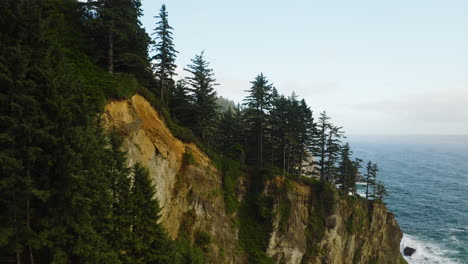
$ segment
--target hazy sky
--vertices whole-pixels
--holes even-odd
[[[143,0],[144,17],[142,21],[148,32],[152,32],[160,6],[165,3],[169,13],[169,22],[174,28],[174,42],[179,53],[177,60],[181,77],[185,75],[182,70],[195,54],[203,50],[220,84],[217,88],[218,94],[236,101],[241,101],[255,76],[262,71],[281,93],[289,95],[294,91],[306,100],[316,115],[325,109],[335,123],[344,126],[346,132],[352,134],[368,133],[391,134],[468,134],[468,0],[392,0],[386,1],[364,0],[345,0],[261,1],[255,0],[219,1]]]

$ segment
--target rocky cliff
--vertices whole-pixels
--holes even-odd
[[[330,192],[318,182],[307,185],[303,185],[292,182],[286,182],[282,179],[277,179],[269,184],[266,192],[279,197],[275,200],[273,226],[267,250],[268,255],[273,256],[277,263],[289,263],[293,264],[306,263],[366,263],[391,264],[406,263],[400,254],[399,249],[402,233],[393,214],[387,211],[382,203],[370,203],[364,199],[349,197],[341,198],[334,192]],[[287,191],[279,195],[277,189],[283,189],[287,183]]]
[[[162,208],[161,221],[173,239],[184,235],[194,242],[199,234],[207,234],[211,243],[204,248],[207,260],[211,263],[248,263],[248,258],[239,241],[239,220],[235,214],[226,214],[222,175],[205,154],[196,145],[184,143],[173,136],[156,111],[142,96],[136,95],[126,101],[114,101],[107,104],[103,118],[105,129],[116,130],[124,139],[123,145],[128,154],[128,162],[132,164],[139,161],[149,169],[156,186],[156,194]],[[402,234],[393,214],[389,213],[382,204],[370,204],[360,199],[352,198],[340,198],[332,189],[327,193],[323,185],[317,184],[302,184],[277,177],[269,180],[263,190],[263,195],[272,198],[271,232],[268,236],[266,252],[275,263],[399,263],[402,258],[399,251],[399,244]],[[248,180],[240,179],[237,185],[237,196],[239,200],[244,196]]]

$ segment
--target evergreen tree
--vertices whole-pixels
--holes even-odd
[[[340,184],[340,189],[344,191],[347,195],[348,193],[350,188],[352,184],[352,179],[351,179],[353,171],[352,170],[353,164],[351,160],[350,159],[351,154],[352,156],[352,152],[350,148],[349,143],[346,143],[345,145],[341,147],[341,155],[340,159],[339,168],[340,173],[338,178],[336,182]]]
[[[306,103],[304,99],[302,99],[299,106],[300,110],[299,113],[301,113],[297,116],[299,120],[297,130],[298,128],[298,138],[300,151],[299,156],[300,156],[299,163],[299,177],[302,176],[303,170],[303,164],[305,160],[306,150],[307,146],[313,143],[313,136],[315,132],[316,126],[314,122],[312,112]]]
[[[355,158],[354,162],[353,160],[352,162],[350,174],[349,173],[350,178],[351,179],[347,180],[346,186],[351,189],[353,195],[356,195],[357,190],[356,189],[356,183],[358,180],[359,175],[359,171],[362,167],[361,162],[362,164],[363,160],[358,158]]]
[[[312,144],[308,147],[313,156],[319,160],[315,162],[317,172],[320,176],[320,180],[327,180],[334,184],[334,178],[338,173],[338,169],[337,164],[340,153],[341,138],[343,137],[343,132],[341,127],[336,126],[329,122],[330,118],[324,110],[320,115],[315,131],[315,134],[312,139]]]
[[[344,131],[341,131],[341,127],[336,127],[338,126],[330,125],[327,137],[326,150],[326,158],[325,169],[326,179],[333,184],[335,183],[335,177],[338,173],[338,167],[335,165],[338,161],[339,156],[341,147],[341,139],[343,136]]]
[[[376,195],[376,178],[378,170],[378,166],[370,161],[369,161],[366,168],[366,172],[365,176],[366,180],[366,199],[370,198],[375,199]],[[372,189],[372,190],[369,189],[373,188]]]
[[[327,149],[327,136],[331,125],[329,121],[331,117],[329,117],[324,110],[320,115],[317,125],[317,133],[315,136],[315,144],[310,145],[310,152],[319,159],[315,162],[318,167],[318,173],[320,176],[320,180],[325,180],[326,153]]]
[[[130,230],[132,223],[130,217],[130,211],[131,207],[130,194],[131,183],[130,178],[130,170],[126,165],[126,153],[120,150],[122,143],[121,138],[114,132],[109,135],[109,158],[107,162],[108,166],[108,173],[112,202],[111,209],[112,207],[112,219],[111,223],[112,229],[109,239],[115,252],[120,252],[125,250],[130,241]],[[120,255],[121,259],[124,260],[126,256]]]
[[[159,16],[155,17],[159,19],[159,21],[156,28],[154,30],[155,39],[153,40],[155,44],[155,48],[156,54],[151,58],[155,61],[154,65],[155,71],[159,81],[160,91],[160,97],[162,104],[166,103],[167,94],[170,87],[174,86],[173,76],[176,75],[175,71],[176,67],[175,62],[177,52],[174,45],[173,41],[172,32],[173,28],[169,25],[168,20],[168,14],[165,5],[163,4],[160,10]]]
[[[177,120],[179,124],[182,124],[187,127],[194,127],[194,106],[191,101],[192,99],[189,93],[190,91],[186,84],[185,80],[178,80],[172,92],[171,100],[170,101],[169,108],[171,112],[171,116]]]
[[[85,3],[81,3],[84,7],[85,26],[89,30],[89,34],[92,42],[96,44],[96,57],[105,62],[108,73],[114,73],[116,69],[123,71],[133,69],[132,73],[137,74],[147,71],[149,67],[148,50],[150,39],[142,27],[139,18],[142,14],[141,5],[141,0],[90,0]]]
[[[252,86],[249,90],[246,91],[250,94],[244,99],[244,104],[248,107],[247,112],[248,118],[253,126],[252,130],[256,137],[256,157],[257,167],[261,168],[263,166],[264,148],[264,131],[266,119],[267,111],[269,110],[271,103],[271,92],[273,85],[269,83],[266,77],[262,73],[256,77],[254,81],[251,82]]]
[[[164,235],[154,234],[150,240],[134,240],[132,222],[144,221],[141,213],[131,217],[137,203],[133,201],[133,194],[132,175],[125,165],[126,161],[117,137],[105,135],[99,123],[103,104],[108,99],[102,95],[114,90],[115,80],[120,80],[118,75],[109,75],[94,64],[87,54],[97,54],[90,51],[97,47],[82,39],[91,32],[82,32],[95,19],[102,19],[101,9],[95,9],[95,17],[83,16],[83,5],[101,8],[105,1],[91,1],[86,3],[70,0],[65,1],[45,0],[0,0],[0,95],[0,212],[0,259],[20,263],[166,263],[175,261],[160,258],[172,250],[155,241],[165,239]],[[119,36],[114,40],[120,40],[113,58],[122,58],[128,45],[121,45],[125,40]],[[158,255],[142,259],[136,250],[143,245],[151,248],[148,253]],[[99,45],[105,32],[104,30],[93,36]],[[155,202],[151,195],[142,195],[150,201]],[[146,204],[137,208],[145,210],[151,207]],[[106,4],[117,3],[109,0]]]
[[[213,87],[217,85],[214,76],[213,69],[209,68],[209,63],[205,60],[203,50],[200,55],[196,55],[195,57],[185,70],[191,74],[186,80],[190,87],[194,109],[194,113],[195,117],[193,129],[196,134],[206,141],[214,128],[215,122],[217,115],[216,92]]]
[[[271,128],[271,137],[272,135],[271,143],[275,142],[272,147],[273,151],[272,156],[273,163],[283,170],[283,172],[286,172],[286,157],[288,137],[288,132],[289,126],[288,121],[288,114],[290,103],[286,97],[277,95],[275,89],[273,89],[272,98],[272,108],[270,112],[270,118],[269,120]],[[273,153],[278,153],[276,157]]]
[[[337,182],[340,184],[340,189],[347,194],[351,191],[353,195],[356,193],[356,182],[362,160],[357,158],[354,160],[350,160],[353,153],[350,147],[348,142],[341,147],[339,166],[338,165],[339,171]]]
[[[385,186],[383,182],[379,181],[376,183],[375,190],[375,199],[379,200],[383,200],[384,196],[388,196],[388,193]]]
[[[226,112],[222,113],[218,126],[218,147],[221,153],[228,154],[236,143],[236,139],[238,131],[234,131],[239,128],[237,128],[235,122],[234,115],[230,108]]]
[[[132,167],[133,181],[131,189],[131,208],[129,215],[131,222],[131,246],[128,253],[129,258],[127,263],[174,263],[175,250],[164,229],[159,223],[160,213],[159,203],[155,198],[155,187],[151,180],[148,170],[138,163]]]

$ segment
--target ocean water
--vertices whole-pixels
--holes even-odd
[[[380,170],[377,178],[384,182],[390,195],[385,201],[389,210],[395,214],[404,234],[401,244],[401,251],[406,245],[417,249],[413,256],[404,258],[411,264],[468,263],[468,136],[373,136],[353,135],[348,137],[355,156],[378,163]]]

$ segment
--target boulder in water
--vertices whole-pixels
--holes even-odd
[[[405,247],[404,250],[404,254],[405,256],[409,256],[413,255],[416,250],[416,249],[409,247]]]

